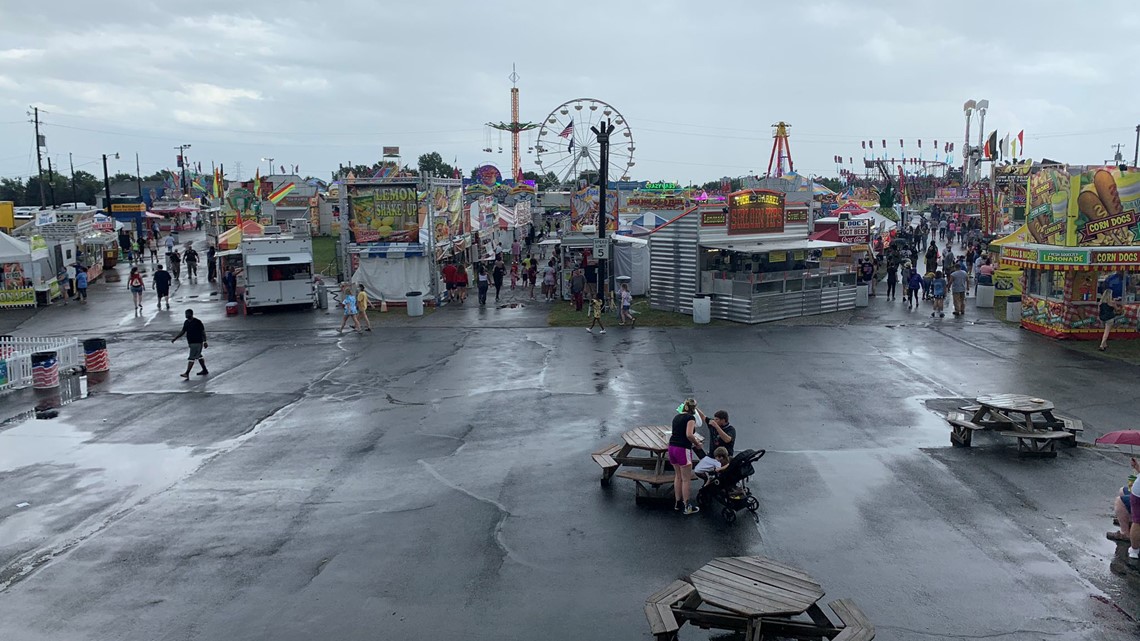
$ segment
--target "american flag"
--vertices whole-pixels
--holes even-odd
[[[569,138],[573,135],[574,129],[574,124],[572,120],[562,131],[558,136],[564,138]]]

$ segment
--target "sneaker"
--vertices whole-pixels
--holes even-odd
[[[680,511],[684,509],[684,502],[679,500],[675,502],[674,509],[676,511]]]
[[[200,376],[204,376],[209,374],[208,370],[203,369],[196,373],[196,375]]]
[[[586,328],[586,330],[587,332],[592,334],[593,333],[592,328]]]
[[[700,511],[700,508],[694,504],[690,503],[685,507],[683,512],[685,515],[689,515],[697,513]]]
[[[944,318],[945,314],[944,313],[940,313],[939,316],[940,318]]]
[[[1140,549],[1131,547],[1129,547],[1128,554],[1128,558],[1135,560],[1140,559]]]
[[[935,313],[933,311],[931,314],[932,319],[933,318],[935,317]]]
[[[599,333],[602,334],[606,334],[606,330],[605,329],[601,329]]]

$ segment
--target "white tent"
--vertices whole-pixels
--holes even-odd
[[[31,252],[30,243],[13,237],[0,231],[0,262],[31,262]]]
[[[615,277],[630,277],[629,285],[631,293],[635,296],[643,296],[648,292],[650,266],[648,240],[619,235],[614,235],[614,254],[613,267]]]

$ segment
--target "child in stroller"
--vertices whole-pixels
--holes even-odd
[[[710,473],[708,481],[698,492],[697,498],[698,504],[703,508],[715,501],[722,506],[721,515],[729,524],[736,520],[737,512],[743,509],[749,510],[755,518],[759,506],[758,501],[749,490],[747,479],[755,473],[753,464],[765,455],[766,450],[755,450],[749,449],[736,454],[726,466]]]

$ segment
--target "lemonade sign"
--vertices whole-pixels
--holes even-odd
[[[355,243],[383,242],[418,242],[420,221],[417,193],[415,185],[384,185],[382,186],[364,186],[353,188],[349,198],[352,215],[352,228]]]

